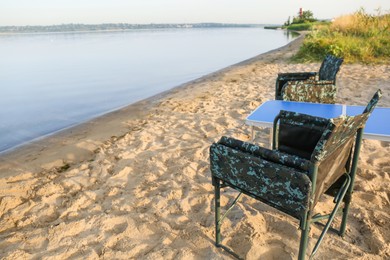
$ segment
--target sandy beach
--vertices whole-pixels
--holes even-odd
[[[277,72],[318,71],[321,64],[292,64],[287,61],[298,49],[302,41],[302,36],[288,45],[227,68],[133,105],[25,146],[10,153],[0,156],[0,259],[234,259],[235,255],[214,246],[214,197],[209,168],[209,146],[223,135],[234,137],[246,141],[250,140],[250,127],[245,124],[245,118],[263,102],[274,99],[274,86]],[[362,147],[354,195],[345,237],[341,238],[333,232],[328,232],[315,259],[390,259],[390,142],[364,140]],[[300,231],[296,220],[245,195],[224,221],[222,229],[223,244],[241,259],[297,259]],[[390,65],[343,64],[338,74],[338,103],[365,105],[377,89],[381,88],[384,94],[378,106],[390,107]],[[268,147],[269,129],[259,129],[255,143]],[[234,199],[237,193],[226,188],[222,193],[221,203],[226,206]],[[308,245],[311,251],[322,227],[313,224]],[[331,211],[333,203],[324,197],[317,207],[319,212]],[[337,217],[334,224],[339,224],[341,220]]]

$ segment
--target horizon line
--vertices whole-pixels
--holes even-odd
[[[156,23],[152,22],[148,23],[135,23],[119,22],[115,22],[93,23],[75,23],[72,22],[68,23],[55,24],[45,25],[39,24],[33,25],[29,24],[23,25],[0,25],[0,27],[25,27],[34,26],[39,27],[53,26],[74,25],[92,25],[90,26],[97,25],[200,25],[204,24],[229,25],[279,25],[282,23],[255,23],[223,22],[183,22],[161,23]]]

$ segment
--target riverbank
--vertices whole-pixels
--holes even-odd
[[[288,60],[299,48],[303,38],[299,38],[286,46],[222,70],[169,91],[29,145],[0,157],[0,204],[0,256],[5,259],[28,258],[49,258],[170,259],[224,259],[232,257],[228,252],[214,246],[214,223],[213,190],[210,177],[208,151],[210,144],[225,135],[248,141],[250,137],[250,128],[244,124],[246,116],[264,101],[274,98],[274,84],[277,73],[293,71],[318,71],[320,64],[289,64]],[[330,259],[360,258],[381,259],[390,257],[389,201],[390,175],[389,143],[365,140],[363,144],[355,193],[346,235],[343,239],[331,232],[326,236],[317,257]],[[223,223],[223,243],[241,257],[249,259],[297,258],[299,231],[296,221],[246,196]],[[338,75],[338,103],[365,105],[378,87],[385,93],[379,106],[390,106],[390,65],[343,65]],[[261,130],[256,143],[268,145],[268,130]],[[224,206],[235,197],[235,192],[227,191],[222,194]],[[329,210],[332,204],[325,200],[319,210]],[[311,237],[318,237],[320,229],[313,225]],[[315,244],[312,238],[309,249]]]

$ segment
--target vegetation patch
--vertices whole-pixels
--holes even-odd
[[[371,63],[378,64],[390,64],[390,13],[382,15],[379,11],[376,15],[368,14],[362,9],[351,15],[342,16],[327,24],[319,24],[315,26],[311,32],[306,35],[304,42],[296,55],[291,59],[296,62],[305,62],[320,61],[324,58],[326,54],[331,54],[339,57],[343,57],[345,63],[362,63],[367,64]]]
[[[313,13],[310,10],[304,11],[301,9],[297,16],[293,18],[291,22],[289,16],[288,19],[281,28],[294,31],[308,31],[318,27],[316,26],[327,25],[331,22],[325,21],[321,21],[314,17]]]

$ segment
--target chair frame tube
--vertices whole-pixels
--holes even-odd
[[[363,128],[360,128],[357,132],[354,151],[353,156],[352,166],[350,171],[351,183],[348,190],[346,194],[345,204],[344,207],[342,220],[339,233],[340,236],[344,236],[346,228],[348,214],[352,195],[354,186],[354,184],[357,168],[361,145],[363,133]]]

